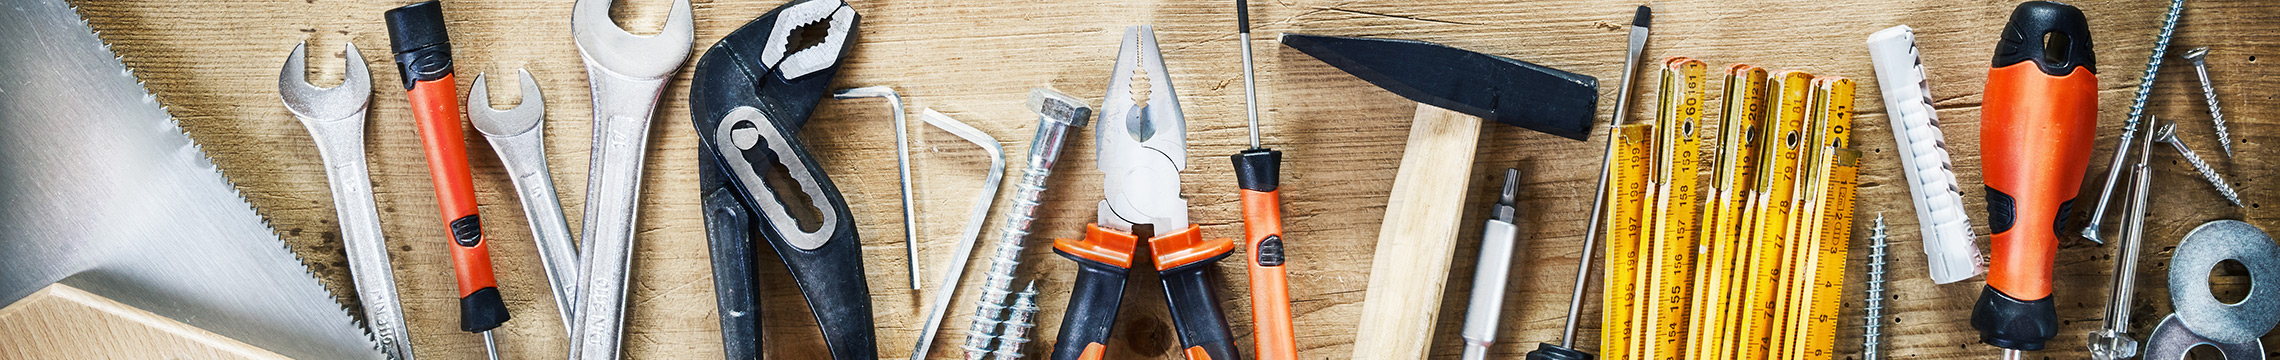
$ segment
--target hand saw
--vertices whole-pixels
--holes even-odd
[[[376,345],[244,200],[167,113],[64,0],[33,0],[0,9],[0,57],[10,64],[0,71],[0,128],[0,175],[0,203],[8,206],[0,215],[0,257],[0,303],[11,303],[51,283],[63,281],[104,297],[294,358],[381,359]]]

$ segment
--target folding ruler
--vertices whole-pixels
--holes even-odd
[[[1634,324],[1632,317],[1635,303],[1636,266],[1640,263],[1639,248],[1643,224],[1650,152],[1652,124],[1629,124],[1613,129],[1614,152],[1611,156],[1612,161],[1607,208],[1607,224],[1605,232],[1605,264],[1600,350],[1602,359],[1631,359]]]
[[[1783,71],[1770,77],[1767,93],[1772,107],[1760,137],[1769,142],[1760,149],[1758,169],[1763,172],[1753,186],[1751,205],[1754,217],[1742,228],[1750,248],[1745,257],[1748,265],[1741,278],[1745,285],[1735,312],[1738,337],[1730,341],[1733,359],[1754,360],[1766,358],[1776,319],[1775,296],[1784,268],[1781,257],[1784,252],[1785,232],[1789,217],[1803,139],[1803,127],[1807,111],[1810,74],[1793,71]]]
[[[1745,64],[1734,64],[1726,69],[1723,112],[1721,116],[1713,179],[1707,192],[1700,230],[1694,286],[1696,290],[1690,316],[1688,346],[1689,359],[1723,359],[1722,341],[1734,329],[1725,323],[1730,294],[1740,293],[1732,276],[1738,266],[1735,261],[1737,249],[1744,247],[1738,232],[1750,181],[1755,177],[1756,131],[1765,114],[1766,70]]]
[[[1849,241],[1859,152],[1852,149],[1850,137],[1855,82],[1839,77],[1821,77],[1813,80],[1811,138],[1807,145],[1811,155],[1803,160],[1807,176],[1800,179],[1802,206],[1791,227],[1790,247],[1795,257],[1789,262],[1789,279],[1783,286],[1787,301],[1777,330],[1776,347],[1770,350],[1779,360],[1832,359],[1836,312],[1841,298],[1844,259]]]
[[[1698,222],[1700,135],[1707,66],[1703,61],[1682,57],[1665,59],[1661,72],[1655,140],[1652,211],[1647,212],[1652,228],[1642,249],[1648,252],[1646,281],[1639,285],[1639,292],[1645,295],[1645,304],[1636,308],[1645,336],[1635,343],[1644,347],[1638,354],[1645,358],[1664,359],[1678,358],[1684,350],[1688,327],[1687,316],[1690,303],[1694,256]]]

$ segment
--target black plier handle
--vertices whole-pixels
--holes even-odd
[[[1231,239],[1203,240],[1198,226],[1190,225],[1185,229],[1151,238],[1148,242],[1167,298],[1167,302],[1186,357],[1191,360],[1220,360],[1241,359],[1233,343],[1233,337],[1217,299],[1215,282],[1208,271],[1235,248]],[[1054,248],[1055,252],[1078,263],[1080,269],[1055,347],[1052,360],[1097,360],[1105,357],[1107,340],[1114,325],[1138,239],[1137,235],[1093,225],[1087,226],[1087,236],[1084,240],[1057,239]]]

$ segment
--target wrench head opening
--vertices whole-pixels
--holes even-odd
[[[660,33],[647,36],[633,35],[617,25],[609,16],[612,0],[578,0],[574,6],[571,23],[574,40],[590,68],[601,68],[620,75],[641,79],[654,79],[669,76],[690,56],[694,33],[689,0],[675,0]]]
[[[298,117],[313,120],[337,120],[363,113],[370,98],[371,87],[368,67],[353,43],[346,44],[344,78],[340,85],[329,88],[321,88],[306,82],[305,42],[296,46],[283,65],[279,77],[279,92],[286,107]]]
[[[521,99],[514,107],[506,110],[499,110],[490,106],[487,83],[485,74],[479,73],[467,98],[465,106],[469,120],[475,129],[488,136],[510,136],[525,133],[539,128],[545,113],[543,96],[533,77],[525,70],[518,69]]]

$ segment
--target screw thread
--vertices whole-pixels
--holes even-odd
[[[2236,207],[2243,206],[2236,191],[2209,165],[2200,157],[2172,134],[2168,134],[2163,139],[2181,154],[2193,168],[2223,196]]]
[[[1862,360],[1879,360],[1881,333],[1881,314],[1885,280],[1887,236],[1883,215],[1879,214],[1871,228],[1870,243],[1869,268],[1866,274],[1869,279],[1867,285]]]

